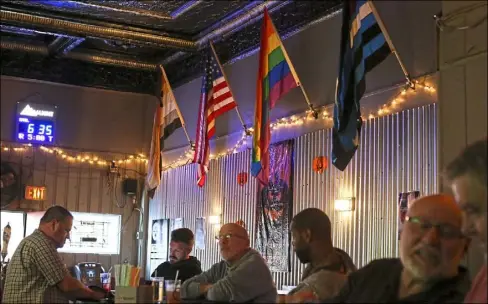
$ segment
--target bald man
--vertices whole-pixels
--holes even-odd
[[[250,244],[249,237],[246,230],[240,225],[233,223],[222,225],[218,236],[216,237],[219,242],[220,251],[223,261],[213,265],[209,270],[184,282],[181,288],[181,297],[184,299],[197,299],[206,298],[207,300],[219,302],[236,302],[271,303],[275,302],[277,294],[270,271],[261,255],[256,251],[250,248]]]
[[[440,303],[457,303],[462,302],[470,286],[469,276],[466,269],[459,265],[467,249],[468,241],[461,231],[462,223],[461,210],[452,197],[445,195],[432,195],[420,198],[414,202],[407,213],[405,225],[401,233],[400,246],[400,259],[382,259],[373,261],[358,271],[350,274],[345,285],[341,290],[338,296],[326,302],[332,303]]]

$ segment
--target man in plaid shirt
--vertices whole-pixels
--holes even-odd
[[[12,257],[7,270],[3,299],[3,303],[68,303],[68,300],[78,298],[103,299],[105,295],[86,288],[82,283],[71,276],[64,265],[56,249],[62,248],[69,237],[73,222],[73,216],[69,211],[60,206],[53,206],[48,209],[40,221],[39,227],[29,236],[22,240]]]

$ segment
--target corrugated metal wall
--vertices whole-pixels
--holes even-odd
[[[122,224],[126,224],[121,234],[121,246],[119,255],[79,254],[61,254],[65,263],[70,266],[80,262],[91,261],[100,262],[108,270],[111,266],[127,259],[133,264],[137,263],[137,245],[135,237],[139,221],[139,216],[137,212],[132,213],[132,200],[122,193],[121,181],[124,177],[137,178],[145,171],[145,164],[141,162],[121,163],[119,172],[121,177],[109,187],[106,167],[94,166],[79,162],[69,163],[63,159],[36,149],[29,148],[22,152],[10,150],[1,152],[1,161],[11,163],[15,170],[22,168],[22,183],[30,185],[43,185],[47,187],[47,200],[42,202],[24,201],[20,204],[21,209],[34,211],[45,210],[54,204],[63,206],[71,211],[101,213],[116,214],[122,214]],[[107,160],[128,158],[128,155],[105,155],[97,152],[97,156]],[[69,153],[75,155],[79,154],[86,155],[86,153]],[[117,204],[125,207],[118,209]]]
[[[294,162],[294,214],[308,207],[318,207],[328,214],[333,224],[333,241],[336,246],[348,252],[358,267],[362,267],[373,259],[398,256],[397,229],[397,199],[400,192],[419,190],[423,195],[437,192],[437,150],[436,105],[433,104],[368,121],[363,128],[360,148],[345,171],[341,172],[330,166],[322,175],[312,171],[312,161],[317,156],[329,156],[332,148],[332,131],[328,129],[307,134],[296,138]],[[158,218],[184,218],[184,226],[194,230],[196,218],[222,214],[223,223],[236,221],[242,219],[246,224],[254,244],[255,206],[257,185],[252,177],[244,187],[237,184],[237,173],[249,171],[250,149],[243,152],[227,156],[211,163],[206,187],[202,190],[195,186],[196,178],[196,166],[190,165],[164,172],[161,186],[154,199],[150,201],[149,223]],[[217,245],[213,237],[217,229],[207,222],[206,250],[198,250],[193,254],[200,259],[204,270],[220,260]],[[291,252],[291,272],[273,274],[277,286],[298,284],[303,267]],[[352,212],[336,212],[333,208],[334,200],[341,197],[356,197],[356,210]]]

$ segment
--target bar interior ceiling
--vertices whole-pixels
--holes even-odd
[[[93,86],[116,90],[144,93],[153,93],[157,64],[164,64],[171,83],[176,87],[200,75],[202,71],[200,63],[202,55],[212,40],[223,64],[234,61],[258,47],[260,22],[265,8],[269,11],[281,35],[295,34],[308,25],[340,11],[340,1],[181,1],[110,1],[106,0],[92,1],[65,0],[61,1],[33,1],[3,0],[0,12],[1,31],[2,75],[21,77],[86,86]],[[66,79],[50,74],[50,70],[74,69],[78,67],[88,74],[78,79]],[[139,80],[131,85],[118,86],[117,81],[109,81],[106,74],[114,72],[124,77]],[[24,69],[27,60],[30,66],[28,70]],[[83,79],[90,79],[90,83],[83,83]]]

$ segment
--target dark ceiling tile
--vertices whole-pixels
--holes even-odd
[[[136,70],[132,64],[125,66],[109,66],[91,62],[81,62],[61,56],[42,59],[43,48],[56,40],[59,34],[52,34],[38,27],[33,32],[31,23],[24,25],[25,29],[16,24],[2,24],[2,35],[18,43],[14,52],[12,44],[5,47],[2,41],[2,74],[80,85],[109,88],[139,92],[152,92],[153,84],[149,84],[151,72],[146,69],[153,68],[145,63],[156,64],[177,54],[184,54],[165,66],[168,77],[174,88],[201,75],[202,68],[201,61],[203,52],[207,51],[208,45],[204,45],[201,51],[177,50],[163,46],[127,39],[123,42],[110,36],[111,30],[137,32],[188,39],[203,35],[214,29],[220,20],[234,19],[244,11],[262,4],[264,2],[234,1],[77,1],[66,0],[62,1],[42,0],[34,1],[2,0],[2,9],[17,11],[54,18],[63,18],[67,20],[95,25],[107,29],[107,38],[75,37],[67,36],[66,43],[73,41],[74,48],[67,51],[91,55],[105,56],[121,60],[117,64],[122,65],[126,62],[142,62],[138,66],[146,70]],[[329,13],[331,9],[336,9],[340,1],[296,1],[280,2],[270,14],[279,33],[283,36]],[[259,47],[261,19],[256,22],[243,23],[228,34],[214,37],[216,51],[223,64]],[[70,56],[77,59],[90,60],[88,56]],[[23,53],[18,50],[30,50],[30,54]],[[37,48],[29,48],[30,43]],[[135,80],[131,85],[129,79]],[[101,70],[99,75],[94,71]],[[59,28],[58,33],[64,30]]]

